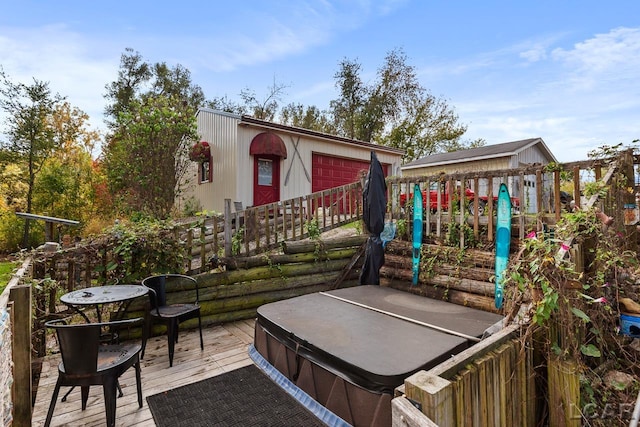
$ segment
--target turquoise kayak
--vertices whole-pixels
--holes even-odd
[[[414,191],[413,216],[413,232],[412,255],[412,269],[413,275],[412,282],[413,286],[418,284],[419,268],[421,250],[423,233],[423,198],[422,193],[418,184],[415,184]]]
[[[510,249],[511,235],[511,199],[506,184],[502,183],[499,190],[497,205],[496,238],[495,265],[495,307],[499,309],[503,303],[503,274],[507,267]]]

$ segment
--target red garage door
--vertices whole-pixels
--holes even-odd
[[[312,192],[315,192],[355,182],[359,179],[359,172],[363,170],[367,172],[369,168],[369,162],[361,160],[330,156],[314,153],[312,157]],[[389,165],[382,165],[385,176],[388,176],[387,171]]]

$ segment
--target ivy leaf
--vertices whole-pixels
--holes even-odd
[[[580,349],[581,353],[585,355],[585,356],[596,357],[601,357],[601,353],[599,349],[594,345],[593,344],[590,344],[586,345],[581,345]]]
[[[586,323],[590,322],[590,319],[588,315],[581,310],[575,307],[572,307],[571,309],[572,313],[581,319]]]

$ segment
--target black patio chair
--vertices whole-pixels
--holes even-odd
[[[165,324],[167,329],[167,335],[169,351],[169,357],[170,367],[172,367],[175,345],[178,341],[179,323],[197,317],[199,329],[201,350],[204,350],[199,300],[198,281],[194,278],[189,276],[178,274],[164,274],[151,276],[143,279],[142,284],[150,289],[149,295],[150,299],[149,325],[147,330],[156,322]],[[186,303],[179,302],[171,303],[167,302],[167,287],[174,287],[189,288],[193,286],[195,289],[195,301]],[[144,347],[141,355],[144,355]]]
[[[135,368],[139,408],[143,406],[142,395],[140,360],[141,344],[132,344],[106,345],[101,343],[101,333],[104,328],[127,325],[131,326],[142,323],[143,317],[112,322],[72,324],[68,324],[67,319],[58,319],[50,321],[45,324],[48,328],[55,329],[62,360],[58,367],[58,377],[52,397],[45,423],[45,427],[50,425],[59,392],[61,386],[81,387],[82,410],[86,409],[89,393],[90,385],[102,385],[105,402],[107,426],[115,426],[116,406],[116,394],[119,377],[132,366]]]

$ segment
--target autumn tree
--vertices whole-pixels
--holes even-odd
[[[170,215],[176,196],[180,191],[188,164],[187,148],[197,140],[196,117],[197,109],[204,104],[204,96],[201,88],[191,82],[190,71],[179,65],[171,67],[164,63],[149,64],[145,62],[139,53],[129,49],[122,55],[118,80],[106,86],[107,92],[105,96],[109,103],[106,110],[110,133],[103,151],[103,161],[110,191],[115,200],[120,201],[120,208],[127,212],[137,211],[144,212],[158,218],[165,218]]]
[[[55,139],[59,141],[59,149],[55,150],[45,163],[36,182],[34,193],[34,198],[37,206],[54,216],[76,220],[85,225],[94,215],[93,168],[92,152],[100,137],[98,132],[89,128],[88,124],[89,116],[81,110],[72,106],[67,102],[62,102],[55,107],[52,113],[52,126]]]
[[[60,139],[56,137],[52,119],[54,108],[64,100],[60,95],[51,93],[48,83],[34,79],[31,85],[11,81],[4,71],[0,68],[0,78],[2,82],[0,89],[0,107],[6,114],[4,133],[7,139],[0,140],[2,158],[0,162],[4,164],[14,163],[24,165],[23,174],[21,179],[26,185],[27,190],[24,209],[27,213],[33,212],[33,201],[36,178],[47,160],[61,145]],[[28,246],[29,238],[30,221],[26,221],[23,233],[22,243],[23,247]]]

